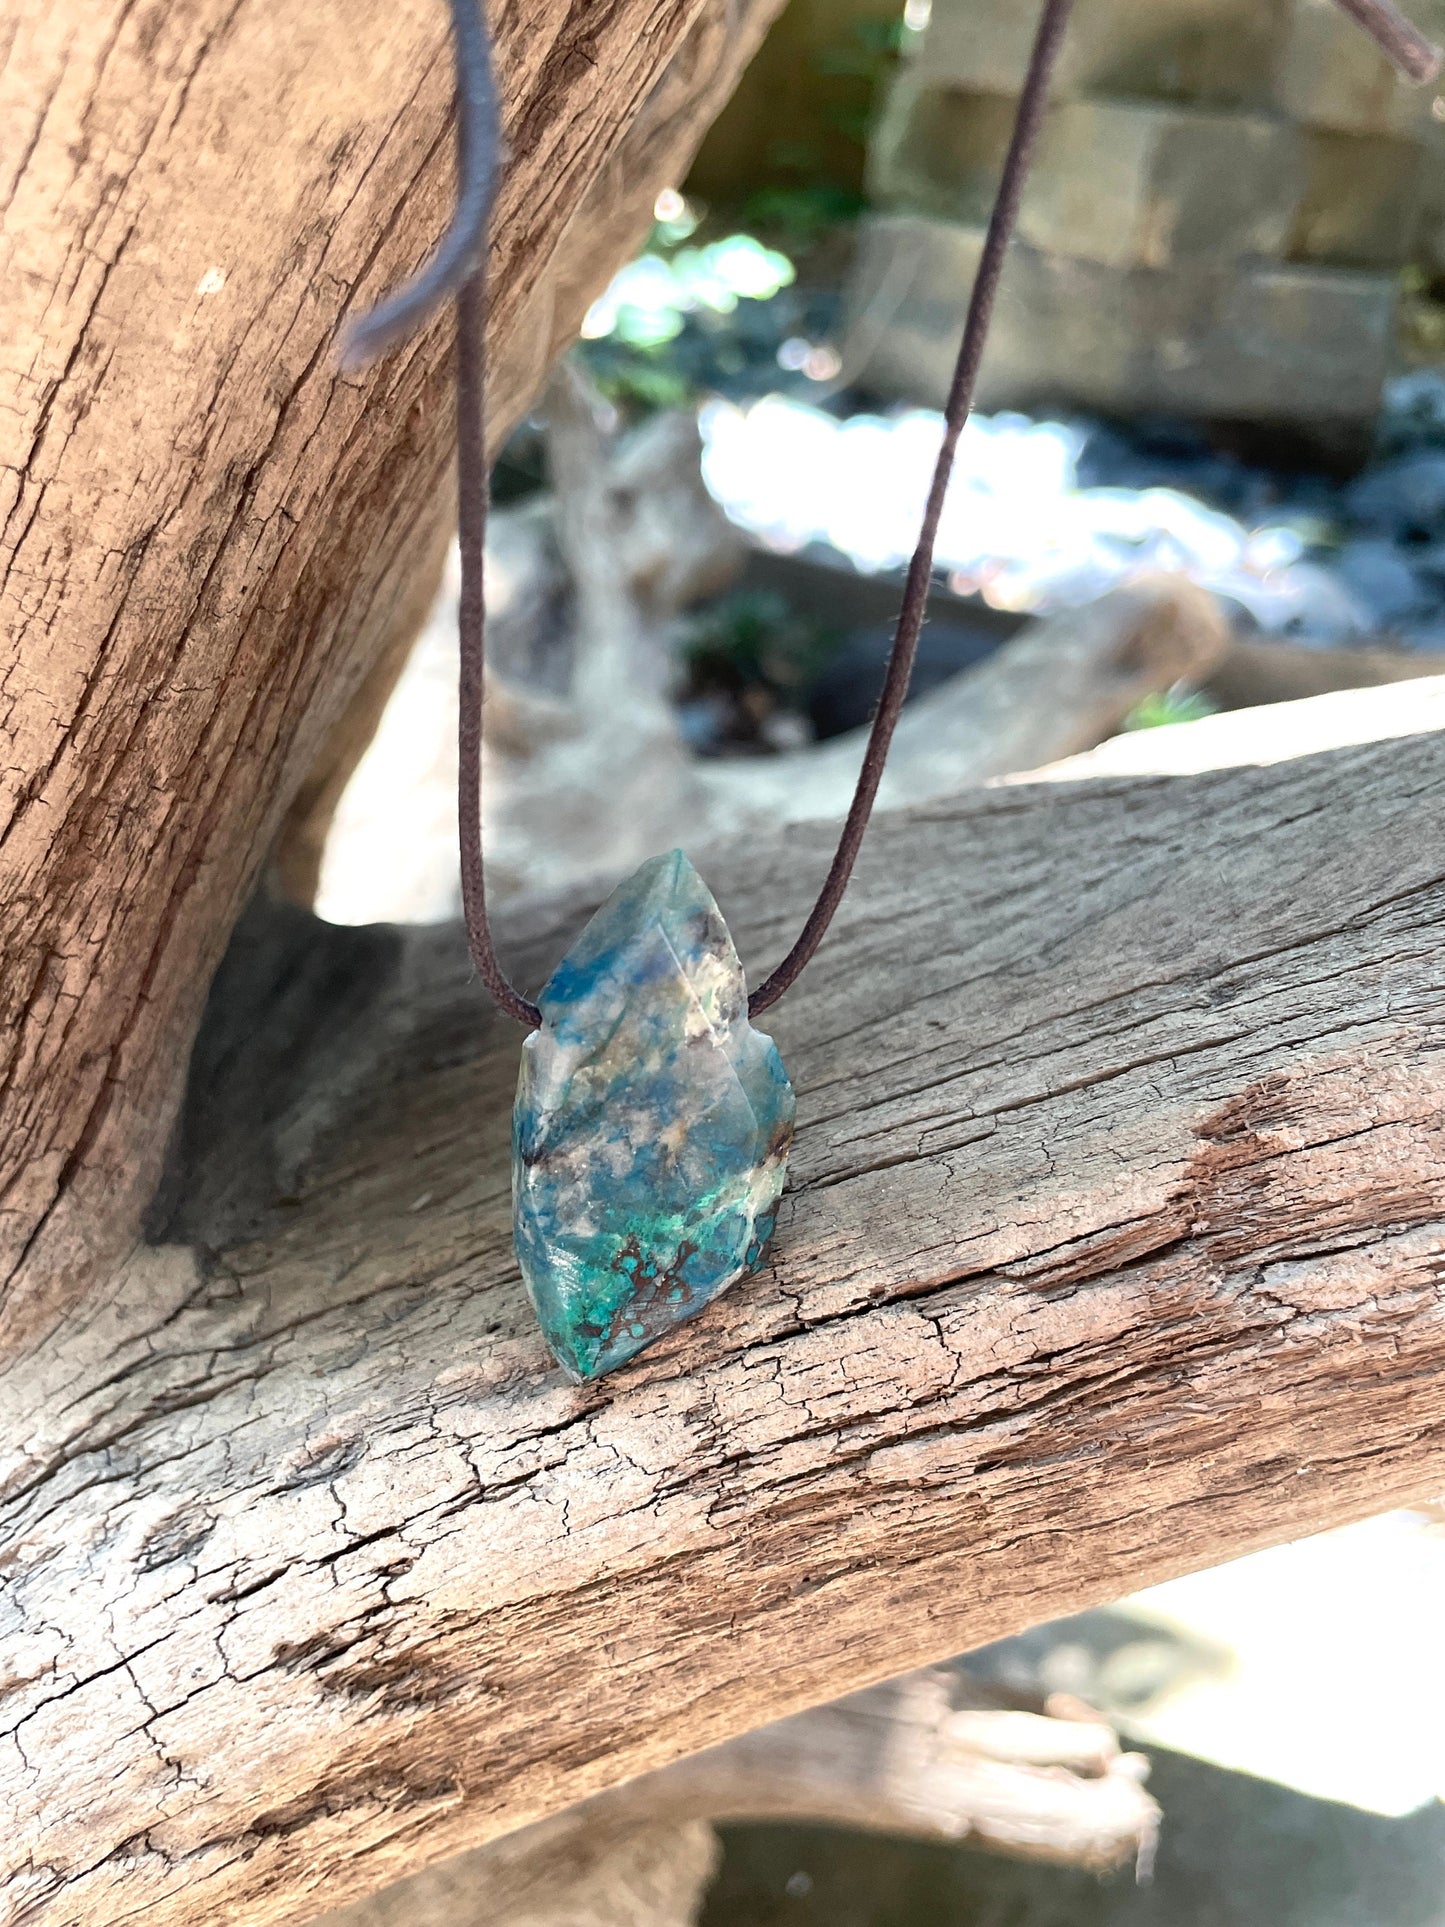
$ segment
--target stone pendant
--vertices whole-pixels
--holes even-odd
[[[676,851],[646,862],[597,912],[538,996],[544,1023],[525,1042],[513,1127],[514,1237],[527,1289],[551,1349],[571,1377],[590,1380],[613,1370],[759,1266],[772,1230],[792,1136],[795,1098],[776,1046],[748,1023],[743,971],[718,906],[685,855]]]

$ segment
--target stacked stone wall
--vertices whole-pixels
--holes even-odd
[[[1111,413],[1168,412],[1221,420],[1280,421],[1348,440],[1374,414],[1393,351],[1401,269],[1414,258],[1436,259],[1445,200],[1445,102],[1405,84],[1331,0],[1078,0],[1004,286],[980,399],[983,405],[1081,405]],[[932,16],[902,65],[871,146],[870,187],[876,212],[864,225],[850,301],[847,357],[857,375],[880,390],[936,404],[941,401],[1037,18],[1037,0],[933,0]],[[1445,37],[1445,0],[1427,0],[1411,9],[1428,31]]]

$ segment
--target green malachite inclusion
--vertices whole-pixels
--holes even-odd
[[[794,1095],[775,1045],[748,1023],[742,967],[715,901],[685,855],[678,850],[644,864],[593,917],[538,997],[544,1024],[525,1043],[512,1132],[515,1248],[544,1333],[559,1362],[576,1378],[594,1378],[618,1366],[760,1264],[772,1228],[792,1134]]]

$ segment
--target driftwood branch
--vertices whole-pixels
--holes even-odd
[[[1143,1787],[1148,1762],[1122,1750],[1111,1727],[1081,1706],[1068,1717],[1004,1707],[989,1689],[961,1674],[929,1669],[769,1726],[640,1779],[325,1917],[316,1927],[511,1927],[518,1922],[590,1927],[687,1927],[712,1865],[703,1822],[793,1819],[951,1842],[967,1839],[1016,1855],[1105,1870],[1130,1862],[1147,1866],[1158,1828],[1159,1810]]]
[[[1013,771],[1024,770],[1089,747],[1113,735],[1142,699],[1177,682],[1202,682],[1225,654],[1229,630],[1213,598],[1182,577],[1161,576],[1121,587],[1084,606],[1029,623],[991,657],[914,702],[900,718],[878,800],[883,809],[921,803]],[[699,828],[704,836],[732,832],[759,820],[799,822],[844,815],[854,787],[865,732],[857,730],[813,748],[750,765],[726,761],[703,767],[701,776],[709,806]]]
[[[1358,688],[1337,689],[1308,699],[1211,716],[1189,725],[1143,730],[1113,738],[1089,750],[1037,769],[1000,778],[1003,784],[1072,783],[1086,778],[1182,775],[1239,766],[1271,764],[1338,749],[1432,733],[1445,729],[1445,674]]]
[[[800,1138],[772,1267],[614,1381],[580,1390],[549,1369],[508,1248],[507,1131],[518,1039],[484,1009],[455,930],[335,930],[263,905],[241,932],[214,990],[162,1233],[4,1382],[7,1631],[0,1759],[9,1903],[37,1923],[293,1921],[812,1703],[1137,1586],[1445,1483],[1445,1154],[1439,957],[1445,910],[1445,758],[1436,735],[1261,768],[992,791],[881,818],[833,937],[775,1025],[800,1093]],[[752,965],[778,955],[826,859],[829,829],[798,825],[706,867]],[[582,909],[575,903],[514,926],[511,966],[534,986]]]
[[[291,800],[308,780],[320,794],[362,731],[325,744],[372,668],[393,650],[444,544],[450,517],[447,326],[358,378],[337,373],[337,325],[417,266],[439,234],[453,190],[446,11],[433,0],[174,0],[158,10],[99,0],[22,12],[5,50],[5,105],[17,175],[4,186],[0,326],[11,377],[0,443],[0,674],[5,686],[0,883],[6,962],[0,1014],[0,1343],[13,1348],[49,1327],[133,1242],[173,1116],[206,984]],[[494,430],[516,418],[599,287],[645,231],[655,193],[676,178],[776,9],[776,0],[598,0],[582,8],[506,4],[492,9],[511,157],[492,252]]]
[[[867,730],[785,754],[699,761],[687,747],[672,700],[679,613],[728,584],[743,568],[745,549],[702,484],[699,428],[693,413],[662,414],[628,431],[573,364],[561,366],[545,394],[552,491],[493,515],[488,548],[489,666],[485,776],[489,889],[494,900],[613,880],[668,843],[706,844],[752,836],[770,824],[844,816],[855,785]],[[1157,576],[1022,628],[987,662],[916,701],[901,719],[879,800],[884,808],[919,802],[1084,749],[1114,734],[1143,697],[1179,682],[1200,683],[1229,658],[1229,631],[1213,598],[1181,577]],[[412,675],[428,691],[425,710],[407,704],[402,764],[375,757],[370,779],[349,794],[328,877],[346,903],[346,917],[399,914],[434,920],[460,907],[454,836],[456,709],[454,683],[457,584],[454,573],[420,641]],[[295,836],[281,847],[281,882],[293,900],[310,904],[338,784],[328,776],[309,785]],[[894,599],[887,586],[837,573],[840,607]],[[358,735],[376,724],[365,698],[353,708]],[[347,880],[346,848],[355,849],[362,874]],[[377,899],[378,852],[393,851]]]
[[[1396,648],[1317,648],[1270,639],[1234,636],[1224,654],[1205,679],[1205,692],[1227,710],[1303,700],[1325,693],[1409,682],[1445,672],[1445,656],[1439,652],[1407,651]]]

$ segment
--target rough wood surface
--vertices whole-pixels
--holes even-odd
[[[1142,1786],[1149,1767],[1143,1756],[1123,1752],[1112,1727],[1080,1704],[1063,1716],[1003,1705],[1004,1696],[959,1671],[925,1670],[779,1722],[640,1778],[556,1817],[443,1863],[319,1921],[315,1927],[613,1927],[688,1927],[711,1867],[699,1822],[788,1819],[955,1842],[965,1839],[1019,1856],[1106,1870],[1128,1863],[1148,1867],[1157,1834],[1160,1810]]]
[[[484,1010],[455,931],[326,930],[295,909],[257,910],[217,980],[169,1208],[172,1245],[142,1252],[0,1387],[6,1451],[0,1790],[10,1908],[29,1923],[293,1921],[787,1712],[1133,1587],[1445,1485],[1445,1069],[1440,951],[1445,922],[1445,742],[1433,735],[1261,768],[980,793],[879,820],[834,934],[775,1022],[800,1095],[799,1139],[772,1267],[613,1381],[579,1390],[547,1366],[508,1248],[507,1132],[518,1037]],[[707,868],[753,965],[778,956],[823,868],[831,830],[798,826]],[[577,907],[513,931],[512,966],[535,985]]]
[[[635,1821],[608,1811],[612,1803],[605,1797],[556,1822],[545,1822],[472,1853],[460,1855],[354,1905],[318,1917],[309,1927],[694,1927],[704,1898],[723,1856],[713,1825],[702,1819]]]
[[[0,902],[6,963],[0,1009],[0,1275],[8,1344],[41,1330],[125,1249],[154,1179],[205,985],[283,812],[372,663],[385,654],[449,518],[446,324],[362,378],[339,377],[333,356],[337,320],[415,268],[439,233],[451,195],[450,58],[438,0],[18,0],[0,37],[0,119],[10,135],[0,185],[0,357],[7,404],[0,432]],[[677,175],[776,9],[776,0],[504,0],[493,10],[512,155],[493,252],[496,424],[516,416],[600,284],[645,229],[652,198]]]

